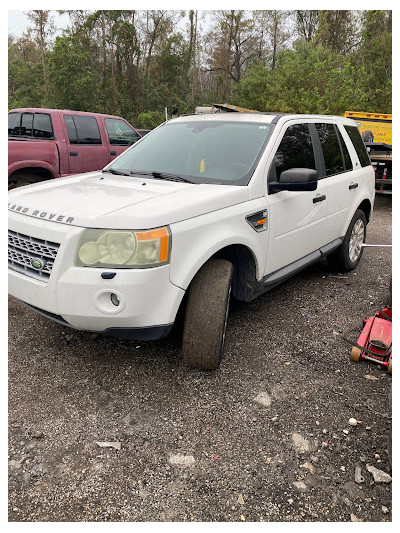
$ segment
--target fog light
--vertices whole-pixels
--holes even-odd
[[[121,312],[125,308],[126,302],[124,295],[120,292],[113,289],[104,289],[94,294],[94,303],[99,311],[106,314],[115,314]]]

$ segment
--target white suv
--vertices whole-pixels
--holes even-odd
[[[9,193],[9,290],[12,295],[39,313],[73,328],[145,340],[162,338],[170,332],[180,306],[186,306],[183,340],[183,359],[190,366],[207,369],[217,368],[221,361],[231,292],[239,300],[250,301],[325,255],[341,271],[355,269],[361,255],[374,200],[374,171],[355,122],[349,119],[331,116],[242,113],[207,115],[183,116],[159,126],[116,159],[102,171],[69,177],[19,188]]]

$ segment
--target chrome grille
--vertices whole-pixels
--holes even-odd
[[[59,244],[45,240],[39,239],[8,230],[8,265],[10,269],[17,271],[31,277],[45,281],[50,277],[53,265],[59,248]],[[32,263],[36,260],[40,260],[41,268],[33,268]]]

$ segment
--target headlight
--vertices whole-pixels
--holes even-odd
[[[75,262],[76,266],[87,266],[101,268],[142,268],[162,265],[169,262],[171,234],[168,227],[165,227],[147,231],[112,230],[86,229],[81,237]]]

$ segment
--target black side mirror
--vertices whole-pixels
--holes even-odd
[[[269,192],[272,193],[278,192],[283,190],[294,191],[313,191],[317,189],[318,180],[317,177],[317,171],[313,169],[303,168],[291,168],[281,173],[279,182],[271,182],[269,185]]]

